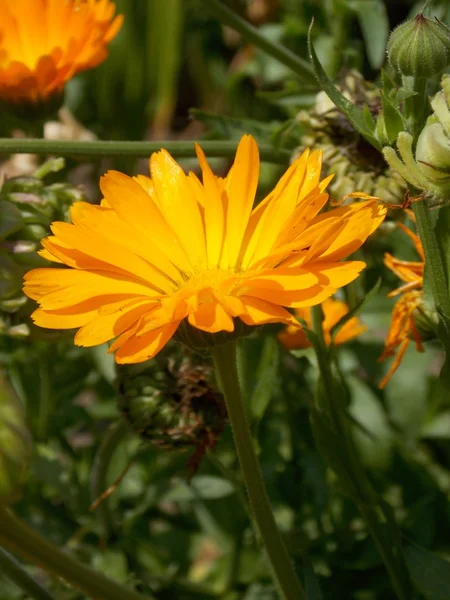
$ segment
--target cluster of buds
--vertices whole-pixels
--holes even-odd
[[[190,466],[195,469],[206,449],[214,447],[226,422],[226,411],[222,396],[216,389],[212,381],[212,365],[204,362],[193,362],[193,358],[181,354],[177,346],[171,345],[164,354],[163,361],[150,361],[143,370],[141,365],[118,367],[119,393],[119,408],[136,433],[155,446],[169,450],[195,450],[190,462]]]
[[[390,166],[394,169],[407,181],[416,188],[423,191],[427,196],[440,200],[446,197],[450,191],[450,75],[444,75],[442,79],[442,89],[434,97],[431,102],[433,112],[419,136],[416,147],[414,157],[413,150],[413,138],[409,133],[405,132],[400,133],[397,140],[397,146],[402,161],[392,147],[384,148],[383,153]]]
[[[0,188],[0,267],[1,271],[0,296],[0,334],[16,337],[21,337],[29,335],[31,325],[29,315],[33,309],[29,307],[29,302],[22,292],[23,276],[29,269],[42,266],[47,266],[48,262],[37,254],[41,239],[49,234],[51,223],[56,220],[68,221],[70,205],[75,201],[83,199],[81,191],[67,183],[54,183],[47,186],[43,178],[50,172],[62,169],[64,165],[63,159],[53,159],[43,165],[31,176],[20,176],[5,180]]]
[[[314,107],[309,111],[302,110],[296,117],[303,127],[305,132],[301,140],[301,145],[294,158],[306,147],[319,147],[323,152],[325,174],[336,174],[329,187],[332,198],[344,197],[356,189],[363,189],[370,195],[383,198],[389,204],[401,204],[407,188],[403,178],[386,164],[381,153],[370,145],[354,128],[348,119],[323,91],[317,95]],[[373,115],[379,114],[381,105],[380,91],[367,81],[356,71],[349,71],[338,86],[343,95],[354,104],[360,106],[367,105]]]

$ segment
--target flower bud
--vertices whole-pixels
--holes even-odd
[[[218,393],[210,381],[212,369],[209,364],[193,364],[190,358],[181,358],[178,348],[167,354],[166,369],[162,370],[155,362],[151,362],[145,370],[135,373],[133,366],[120,367],[118,371],[119,381],[119,408],[136,433],[152,444],[170,450],[183,450],[191,448],[203,449],[214,445],[225,423],[226,415],[222,395]]]
[[[437,20],[429,20],[420,13],[415,18],[400,25],[391,33],[387,50],[390,64],[403,75],[419,78],[429,78],[441,72],[450,64],[450,29],[443,23]]]
[[[4,373],[0,370],[0,507],[8,504],[18,497],[28,474],[28,469],[31,452],[31,438],[25,423],[25,416],[23,407],[14,390],[9,383]]]

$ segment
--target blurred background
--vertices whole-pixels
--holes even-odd
[[[31,252],[7,259],[0,252],[0,267],[10,278],[1,288],[0,363],[26,407],[34,444],[29,480],[14,510],[47,537],[75,552],[82,560],[115,579],[162,600],[271,600],[277,597],[249,520],[230,432],[224,419],[208,360],[193,356],[174,344],[152,365],[118,373],[105,345],[91,350],[72,346],[72,333],[37,331],[30,322],[31,302],[25,303],[20,291],[21,275],[36,262]],[[304,81],[215,19],[202,0],[116,0],[117,12],[125,14],[124,26],[111,44],[109,57],[102,65],[69,81],[65,104],[78,135],[115,140],[238,140],[243,133],[252,133],[259,141],[297,153],[310,144],[325,149],[325,172],[338,172],[330,192],[335,199],[358,188],[400,205],[406,186],[387,169],[381,157],[355,134],[314,83]],[[424,355],[416,352],[412,343],[402,365],[383,392],[377,386],[387,367],[379,362],[394,302],[385,295],[400,283],[382,264],[385,251],[407,260],[418,260],[409,239],[395,228],[396,213],[366,245],[361,256],[369,264],[361,279],[346,288],[343,296],[352,307],[382,278],[380,291],[359,316],[369,331],[339,351],[358,448],[376,486],[401,522],[405,537],[448,558],[450,554],[450,399],[436,381],[442,358],[431,340]],[[277,328],[269,327],[240,342],[240,369],[266,480],[278,520],[314,600],[390,600],[394,597],[376,550],[354,505],[341,493],[314,446],[306,407],[313,400],[316,366],[311,348],[289,353],[276,341]],[[422,3],[396,0],[230,0],[225,3],[262,32],[307,60],[307,31],[314,16],[313,42],[324,69],[355,102],[366,102],[375,114],[380,106],[376,85],[385,62],[385,49],[390,30],[420,10]],[[18,224],[6,242],[42,238],[51,219],[66,217],[70,202],[81,197],[98,202],[98,178],[109,167],[129,173],[148,173],[147,161],[122,158],[80,164],[69,159],[64,169],[48,175],[32,193],[56,194],[57,198],[37,231]],[[183,395],[208,399],[198,410],[201,445],[186,430],[174,441],[167,432]],[[82,595],[33,567],[33,573],[49,587],[57,600],[82,600]],[[264,163],[258,196],[269,190],[285,167]],[[0,600],[18,600],[27,598],[0,574]],[[435,0],[432,14],[449,23],[450,6],[447,0]],[[115,490],[96,510],[88,509],[111,484]],[[194,392],[179,388],[187,369],[193,378]],[[450,593],[438,584],[430,600],[448,600]],[[68,194],[56,186],[65,179],[78,187]],[[229,160],[212,160],[218,173],[227,171]],[[144,432],[136,433],[144,414],[150,415]],[[122,412],[132,422],[130,430],[120,424]],[[38,164],[22,165],[22,174],[31,172]],[[196,169],[195,160],[184,160],[183,166]],[[210,416],[211,403],[219,408]]]

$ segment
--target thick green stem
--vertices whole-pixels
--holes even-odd
[[[123,440],[130,430],[128,423],[123,419],[110,428],[103,437],[102,441],[94,459],[90,481],[91,502],[93,503],[97,501],[107,489],[107,477],[111,461],[118,446]],[[104,537],[108,538],[112,529],[108,498],[105,498],[96,509],[98,513],[102,528]]]
[[[273,42],[259,32],[259,30],[243,19],[219,0],[202,0],[210,13],[214,15],[219,21],[240,33],[245,40],[260,48],[268,54],[289,68],[303,80],[315,86],[317,85],[313,70],[309,62],[299,57],[287,48],[280,44]]]
[[[426,202],[422,200],[413,204],[414,213],[416,217],[416,223],[420,239],[422,243],[424,251],[426,269],[429,275],[426,280],[426,284],[430,285],[436,310],[450,319],[450,300],[445,266],[434,228],[430,216],[429,208]]]
[[[30,138],[18,139],[0,138],[0,154],[6,154],[29,153],[41,155],[51,155],[81,157],[112,157],[116,156],[139,157],[148,157],[152,153],[164,148],[176,158],[196,157],[194,141],[116,141],[54,141]],[[237,143],[228,141],[199,141],[208,157],[234,157],[236,151]],[[260,144],[259,149],[262,161],[287,165],[292,154],[287,150],[274,148],[267,144]]]
[[[391,521],[371,484],[359,459],[349,427],[348,420],[336,396],[335,385],[323,331],[323,312],[320,305],[311,309],[312,317],[312,327],[319,340],[319,346],[317,353],[320,372],[327,400],[327,412],[341,445],[340,452],[345,464],[346,476],[351,479],[353,488],[356,492],[354,499],[363,517],[389,575],[394,590],[399,600],[410,600],[411,594],[408,571],[403,559],[395,534],[389,527]]]
[[[52,596],[34,579],[30,575],[13,556],[0,547],[0,572],[31,598],[35,600],[54,600],[56,599]]]
[[[236,345],[232,343],[216,347],[212,351],[217,374],[225,399],[244,480],[247,490],[253,515],[266,550],[273,573],[283,599],[288,600],[306,600],[306,595],[296,574],[289,554],[276,524],[254,448],[251,433],[242,398],[237,371],[236,358]]]
[[[63,579],[76,588],[86,594],[89,599],[96,600],[149,600],[149,596],[144,596],[111,580],[81,563],[68,553],[41,536],[27,524],[7,509],[0,508],[0,544],[10,551],[26,560]]]

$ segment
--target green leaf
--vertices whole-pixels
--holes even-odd
[[[10,258],[10,257],[5,251],[0,251],[0,299],[4,300],[12,296],[16,293],[19,292],[22,286],[22,278],[24,270],[18,266],[16,262]]]
[[[444,347],[445,355],[445,360],[440,372],[439,378],[442,385],[448,390],[450,390],[450,321],[448,317],[438,310],[439,322],[437,329],[438,336]]]
[[[215,139],[239,140],[243,133],[247,133],[251,134],[259,141],[267,142],[268,139],[279,125],[277,122],[265,123],[256,120],[245,118],[237,118],[198,109],[190,109],[190,114],[197,120],[203,123],[208,128],[208,132],[212,134]]]
[[[450,561],[444,559],[416,545],[411,544],[406,548],[404,553],[411,577],[421,593],[425,596],[427,600],[448,600],[450,596]]]
[[[318,578],[314,571],[314,569],[309,557],[305,556],[304,561],[305,584],[307,599],[310,600],[323,600],[323,596],[320,587],[319,579]]]
[[[388,17],[385,5],[382,0],[366,0],[363,2],[356,0],[350,4],[357,15],[364,39],[369,62],[372,68],[379,69],[385,61],[386,53],[386,48],[390,29]]]
[[[19,230],[23,227],[24,223],[20,209],[11,202],[4,200],[0,200],[0,240],[4,240],[11,234]]]
[[[346,98],[337,88],[327,76],[317,56],[312,43],[311,36],[313,20],[308,33],[308,48],[311,61],[313,65],[314,71],[320,85],[334,103],[345,115],[349,120],[353,126],[369,143],[381,152],[382,147],[380,143],[374,135],[374,129],[369,128],[367,122],[367,115],[364,117],[364,110],[355,105]]]
[[[376,283],[370,291],[365,295],[363,299],[346,314],[332,327],[330,331],[332,341],[339,331],[347,322],[361,311],[363,307],[369,303],[377,294],[380,288],[382,281],[380,277]]]
[[[266,336],[262,339],[259,337],[243,339],[238,348],[238,368],[244,391],[246,398],[246,405],[248,406],[252,419],[257,422],[261,420],[267,409],[276,385],[279,365],[280,349],[279,345],[275,337],[271,336]]]
[[[235,493],[234,485],[226,479],[217,476],[209,475],[195,475],[190,481],[190,485],[183,481],[178,484],[174,485],[164,497],[164,502],[169,502],[192,501],[198,498],[211,500],[225,497]]]
[[[402,116],[400,112],[389,99],[383,91],[381,91],[382,113],[386,130],[386,133],[390,144],[393,145],[396,141],[399,133],[405,129]]]

